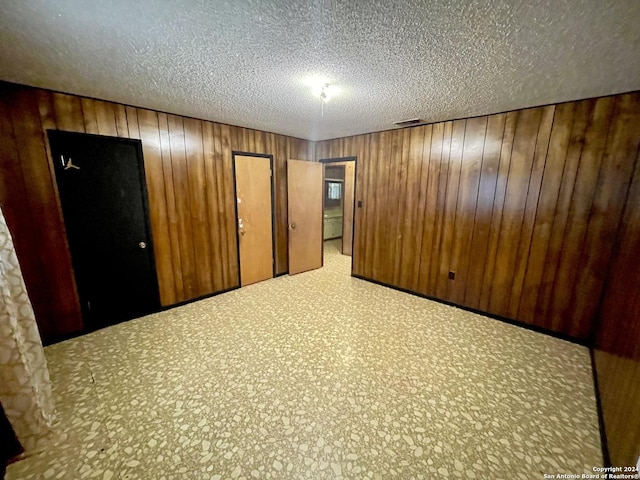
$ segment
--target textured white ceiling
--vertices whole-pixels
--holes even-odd
[[[640,89],[640,0],[485,0],[390,1],[386,0],[187,0],[0,0],[0,79],[315,140],[326,139],[392,128],[394,121],[417,117],[431,122]],[[322,118],[319,100],[311,96],[303,80],[310,75],[325,75],[344,90],[326,106]]]

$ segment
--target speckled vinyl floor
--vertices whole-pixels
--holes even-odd
[[[157,314],[128,322],[46,348],[59,415],[56,443],[46,452],[9,466],[7,479],[84,479],[359,479],[542,479],[544,473],[582,473],[601,463],[600,442],[589,355],[586,348],[349,277],[350,258],[339,255],[333,246],[327,253],[323,269],[294,276],[285,276]]]

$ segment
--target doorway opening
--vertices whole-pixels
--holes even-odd
[[[323,230],[324,252],[330,254],[337,252],[351,257],[353,248],[354,219],[355,205],[355,177],[356,157],[344,157],[319,160],[324,164],[323,222]]]

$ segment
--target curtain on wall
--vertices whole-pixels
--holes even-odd
[[[47,438],[51,432],[54,416],[50,379],[42,345],[31,304],[29,300],[11,236],[0,209],[0,401],[13,428],[26,453],[42,449]]]

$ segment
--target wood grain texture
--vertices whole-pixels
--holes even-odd
[[[638,260],[640,249],[640,151],[636,157],[634,176],[630,186],[617,240],[612,257],[600,308],[598,312],[598,325],[595,337],[596,348],[635,360],[640,362],[640,266]]]
[[[640,93],[631,93],[410,128],[318,142],[315,149],[325,155],[359,155],[357,192],[364,205],[356,211],[353,274],[560,333],[587,342],[592,338],[597,308],[614,249],[640,140]],[[630,256],[624,261],[637,269],[639,262]],[[361,138],[366,138],[368,148],[360,148]],[[456,272],[454,281],[448,278],[450,272]]]
[[[140,134],[143,141],[143,154],[149,202],[156,208],[150,209],[150,220],[162,234],[153,236],[154,257],[158,257],[156,261],[158,265],[156,270],[161,297],[166,299],[171,303],[175,302],[175,288],[172,278],[167,277],[171,270],[171,251],[166,199],[164,185],[163,165],[161,157],[159,125],[156,112],[145,110],[139,110],[138,115]]]
[[[265,280],[273,277],[272,218],[271,160],[266,157],[235,155],[234,160],[235,181],[236,185],[238,225],[242,222],[238,232],[239,236],[240,276],[242,286]]]
[[[289,187],[288,192],[288,201],[290,230],[289,249],[289,274],[295,274],[322,267],[323,259],[323,239],[322,235],[323,221],[323,164],[290,159],[287,166]]]
[[[16,241],[17,249],[43,338],[47,343],[83,329],[71,265],[46,135],[47,128],[137,139],[142,142],[156,264],[162,305],[170,305],[239,286],[232,160],[232,151],[270,154],[274,156],[276,239],[276,274],[287,273],[287,186],[286,163],[289,158],[315,161],[315,145],[309,141],[270,133],[193,119],[97,100],[0,82],[0,186],[0,202]]]
[[[476,259],[487,258],[493,214],[493,207],[495,199],[500,163],[500,152],[506,124],[506,114],[490,116],[487,122],[487,131],[482,154],[480,177],[474,215],[473,230],[471,234],[471,240],[467,273],[467,286],[463,303],[474,308],[479,308],[485,270],[485,263]]]
[[[343,207],[343,227],[342,254],[352,256],[353,231],[354,227],[354,210],[355,206],[354,202],[355,176],[355,171],[356,167],[355,162],[352,161],[345,164],[345,189]]]
[[[595,350],[594,354],[602,412],[610,461],[613,466],[635,466],[640,454],[640,361],[622,357],[603,351]]]
[[[610,459],[612,464],[618,466],[634,465],[640,453],[640,266],[638,260],[640,249],[640,151],[637,142],[622,133],[630,130],[622,127],[614,136],[612,143],[619,145],[622,140],[629,152],[636,150],[634,172],[628,192],[607,190],[607,196],[627,196],[606,280],[602,301],[597,316],[594,357],[598,379],[598,385]],[[640,120],[640,111],[636,108],[628,109],[629,101],[638,102],[639,98],[635,96],[623,99],[627,125],[636,125]],[[618,160],[626,158],[621,155]]]

